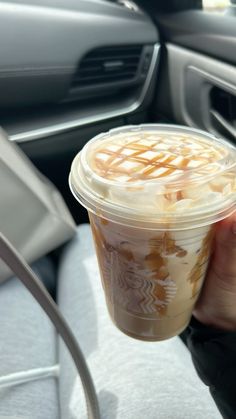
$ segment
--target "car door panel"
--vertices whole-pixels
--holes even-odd
[[[161,68],[162,79],[158,84],[165,83],[160,89],[160,95],[156,96],[156,113],[162,114],[165,109],[165,95],[169,95],[168,116],[176,122],[207,130],[216,136],[221,136],[235,143],[236,138],[236,113],[235,109],[236,99],[236,54],[236,17],[225,14],[209,13],[197,10],[158,15],[156,20],[162,37],[165,43],[165,63],[166,75]]]
[[[156,19],[158,27],[161,32],[162,36],[166,42],[178,45],[203,54],[214,57],[228,63],[236,64],[236,33],[235,16],[226,15],[222,14],[195,10],[184,11],[184,12],[156,15]]]
[[[229,135],[216,119],[214,115],[214,104],[211,98],[211,93],[213,89],[218,88],[236,97],[236,70],[234,66],[178,46],[171,44],[167,44],[167,51],[169,63],[169,75],[171,96],[175,118],[177,122],[201,128],[207,130],[216,135],[225,135],[231,139],[232,135]],[[234,121],[228,121],[232,126],[234,130]]]

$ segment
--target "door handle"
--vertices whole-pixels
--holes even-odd
[[[236,130],[233,125],[226,120],[218,111],[214,110],[210,110],[210,113],[213,117],[218,123],[220,126],[224,128],[226,132],[227,132],[236,139]]]

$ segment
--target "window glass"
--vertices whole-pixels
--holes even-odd
[[[221,13],[226,11],[231,5],[234,1],[231,2],[230,0],[202,0],[203,8],[205,11],[217,13]]]

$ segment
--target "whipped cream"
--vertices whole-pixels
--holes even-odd
[[[106,209],[110,214],[114,211],[125,213],[120,215],[129,218],[133,216],[152,219],[159,218],[161,222],[172,217],[180,217],[197,213],[210,215],[214,213],[214,217],[222,212],[234,207],[236,200],[236,151],[231,145],[208,134],[190,128],[161,126],[140,127],[139,129],[126,128],[114,130],[110,133],[98,136],[87,144],[74,162],[72,169],[72,181],[75,194],[90,195],[90,200],[96,199],[95,207],[101,209],[101,213],[106,217]]]

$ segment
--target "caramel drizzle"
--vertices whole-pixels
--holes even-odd
[[[192,296],[194,297],[197,292],[199,285],[199,281],[205,273],[209,260],[211,253],[211,245],[214,235],[215,231],[215,227],[213,225],[205,238],[204,238],[199,252],[197,261],[192,270],[190,273],[188,280],[192,285]]]
[[[213,157],[209,155],[209,159],[198,155],[188,157],[185,155],[191,152],[190,147],[183,148],[183,158],[181,162],[177,164],[172,163],[179,156],[177,148],[170,147],[169,149],[164,152],[155,148],[158,144],[160,147],[160,142],[155,142],[150,146],[139,143],[135,140],[121,146],[117,151],[113,151],[106,148],[99,149],[99,153],[107,155],[108,157],[107,161],[102,161],[97,155],[95,158],[96,167],[101,171],[101,175],[107,178],[112,179],[120,175],[125,175],[131,177],[127,181],[151,179],[160,178],[171,175],[177,170],[183,171],[183,174],[188,172],[190,160],[198,161],[204,164],[213,161]],[[136,163],[138,165],[131,169],[126,169],[120,166],[124,161]],[[141,155],[148,151],[155,152],[156,156],[151,159],[146,158]],[[164,172],[156,175],[152,173],[159,169],[166,169]],[[123,151],[127,150],[133,150],[133,153],[128,155]],[[163,159],[167,152],[169,154]]]

